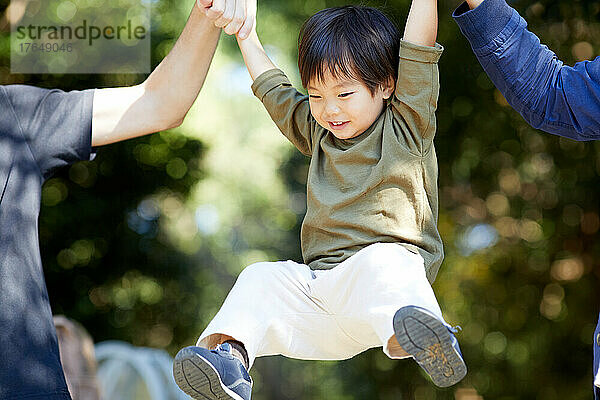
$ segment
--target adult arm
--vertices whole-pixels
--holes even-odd
[[[595,390],[595,398],[598,399],[600,398],[600,354],[600,313],[596,329],[594,333],[593,340],[593,344],[594,352],[593,350],[594,358],[594,362],[593,369],[595,378],[594,382]]]
[[[94,92],[92,126],[92,146],[99,146],[179,126],[196,98],[203,84],[215,51],[220,31],[209,18],[204,15],[198,6],[194,6],[184,29],[172,50],[143,83],[136,86],[118,88],[98,89]]]
[[[550,133],[581,141],[600,139],[600,58],[590,61],[579,62],[572,67],[564,65],[534,34],[527,30],[527,22],[503,0],[468,0],[456,9],[453,15],[461,30],[469,41],[484,70],[512,107],[516,109],[525,119],[532,126]]]

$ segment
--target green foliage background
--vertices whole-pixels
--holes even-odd
[[[450,15],[458,3],[440,0],[439,42],[447,48],[440,63],[441,81],[436,145],[440,164],[440,229],[446,245],[446,258],[434,287],[448,320],[464,327],[459,338],[470,373],[456,388],[436,389],[412,361],[390,361],[377,348],[344,362],[312,362],[270,357],[256,361],[254,399],[504,399],[586,399],[591,397],[592,336],[598,312],[600,152],[600,143],[577,143],[533,130],[506,103],[483,72]],[[200,97],[181,128],[99,149],[96,160],[68,167],[45,184],[39,235],[48,286],[55,313],[62,313],[81,322],[97,340],[120,339],[142,346],[162,347],[174,355],[181,346],[193,344],[221,303],[244,265],[261,260],[300,259],[299,228],[304,212],[304,194],[307,160],[283,140],[249,89],[250,82],[232,38],[222,37],[211,71]],[[588,0],[522,0],[510,3],[527,18],[531,29],[568,64],[598,54],[600,2]],[[295,42],[300,23],[319,9],[348,3],[330,0],[259,0],[259,33],[277,64],[298,83]],[[134,84],[145,78],[133,75],[10,75],[9,26],[0,19],[0,84],[22,83],[68,90]],[[186,20],[193,1],[158,0],[153,3],[152,58],[154,67],[168,53]],[[383,9],[403,27],[409,0],[368,1]],[[496,244],[474,250],[473,242],[480,238],[477,227],[498,233]],[[9,2],[0,0],[0,16]]]

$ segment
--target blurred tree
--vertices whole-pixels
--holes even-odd
[[[441,83],[436,144],[440,167],[440,230],[446,245],[446,258],[434,287],[448,320],[464,327],[459,339],[470,373],[456,388],[436,389],[412,361],[390,361],[377,349],[339,363],[290,360],[278,356],[258,360],[254,369],[255,399],[478,399],[587,399],[591,394],[592,335],[598,311],[599,201],[600,143],[576,143],[533,130],[511,109],[486,77],[449,14],[457,2],[439,1],[440,17],[439,41],[446,49],[440,63]],[[96,160],[63,170],[45,185],[40,228],[43,260],[54,311],[81,321],[97,340],[118,339],[167,349],[173,354],[180,346],[192,344],[217,310],[240,270],[251,261],[289,259],[300,261],[299,228],[303,217],[307,159],[284,142],[248,88],[250,84],[233,40],[223,37],[207,84],[184,126],[176,130],[100,149]],[[531,29],[568,63],[598,55],[600,2],[588,0],[522,0],[510,3],[527,18]],[[325,7],[347,4],[337,0],[259,0],[258,31],[279,65],[298,83],[296,39],[299,26],[308,16]],[[0,84],[24,83],[69,89],[130,84],[143,80],[143,76],[9,75],[8,28],[0,22]],[[152,57],[155,66],[168,52],[183,25],[191,5],[163,0],[153,2]],[[386,11],[403,27],[410,0],[368,1]],[[0,0],[0,16],[9,3]]]

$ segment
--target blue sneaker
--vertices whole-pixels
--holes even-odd
[[[223,343],[213,350],[192,346],[181,349],[176,356],[173,365],[173,375],[178,386],[187,394],[193,398],[199,400],[251,400],[251,393],[252,381],[246,369],[240,360],[232,355],[229,343]]]
[[[423,308],[415,306],[407,306],[399,309],[394,316],[393,321],[395,336],[398,342],[406,352],[410,354],[421,367],[428,373],[434,384],[440,387],[449,387],[463,379],[467,372],[467,368],[461,354],[457,339],[454,335],[458,330],[448,326],[438,319],[435,315]]]

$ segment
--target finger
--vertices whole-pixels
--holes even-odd
[[[238,36],[242,39],[247,39],[255,26],[256,18],[256,0],[246,0],[246,18],[243,25],[238,32]]]
[[[231,22],[224,27],[224,31],[228,34],[232,35],[238,33],[244,22],[246,17],[246,6],[244,0],[237,0],[233,17]]]
[[[219,18],[215,21],[215,25],[222,28],[228,25],[233,19],[235,11],[235,6],[236,0],[226,0],[225,3],[224,11],[220,18]]]
[[[243,25],[238,32],[238,34],[239,38],[243,40],[248,38],[253,29],[255,22],[255,17],[251,16],[247,16],[245,21]]]
[[[214,21],[215,21],[220,18],[224,11],[225,10],[225,6],[226,0],[213,0],[212,2],[212,6],[206,10],[206,16]]]

